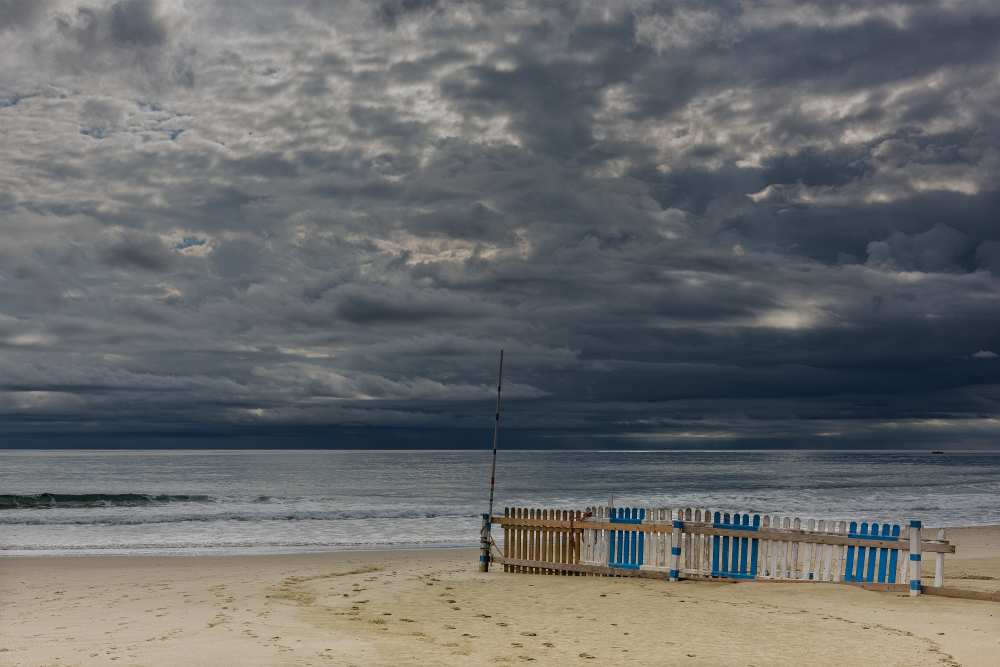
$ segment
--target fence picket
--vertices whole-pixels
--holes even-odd
[[[542,528],[535,528],[531,533],[531,560],[536,561],[541,560],[542,532]],[[536,519],[540,519],[542,515],[542,510],[536,508],[531,511],[531,515]],[[534,574],[541,574],[541,568],[536,567],[531,569]]]
[[[888,569],[888,583],[897,583],[897,578],[896,574],[899,551],[899,549],[890,549]],[[891,536],[898,538],[900,533],[900,525],[893,525],[891,531]]]
[[[888,557],[888,553],[889,549],[884,547],[879,550],[878,568],[877,581],[880,583],[885,583],[886,579],[886,572]],[[890,537],[890,527],[888,524],[882,523],[880,536],[886,537]]]
[[[878,550],[874,547],[870,547],[868,550],[868,556],[866,564],[865,581],[871,583],[874,579],[876,562],[878,558]],[[873,521],[870,525],[869,535],[875,536],[879,534],[879,524]]]
[[[855,553],[856,563],[855,570],[852,579],[857,582],[862,582],[864,579],[864,568],[866,552],[866,547],[858,545]],[[868,526],[867,522],[861,522],[859,535],[868,535]]]

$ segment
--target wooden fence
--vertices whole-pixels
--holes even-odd
[[[851,583],[893,590],[909,589],[913,596],[920,593],[922,555],[931,553],[935,559],[935,587],[943,586],[943,556],[956,550],[944,537],[943,529],[933,539],[925,539],[920,521],[911,521],[907,526],[873,521],[832,521],[695,509],[594,507],[581,511],[557,509],[505,508],[504,515],[489,519],[503,528],[502,555],[491,558],[507,571],[547,574],[712,579]]]

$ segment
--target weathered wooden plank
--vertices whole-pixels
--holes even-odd
[[[582,537],[582,529],[577,528],[575,543],[573,548],[572,557],[570,561],[571,564],[575,564],[579,563],[580,555],[580,545]],[[575,517],[578,527],[581,523],[583,518],[581,513],[578,510]]]
[[[620,576],[667,580],[669,576],[668,571],[625,569],[579,563],[564,563],[552,564],[543,562],[503,557],[497,556],[496,562],[525,570],[550,567],[576,573],[603,576]],[[945,587],[926,586],[922,589],[925,594],[989,601],[1000,602],[1000,592],[987,592]],[[901,592],[908,590],[907,584],[899,584],[858,582],[849,584],[866,590],[878,591]],[[814,580],[802,580],[760,579],[761,582],[781,584],[814,584],[831,583]],[[708,580],[713,578],[703,575],[685,573],[684,579],[695,580]],[[720,577],[714,580],[725,580]],[[732,582],[740,579],[731,579]]]
[[[812,564],[813,554],[816,544],[810,541],[803,544],[801,548],[801,559],[802,563],[799,575],[799,579],[808,580],[813,579],[812,574]],[[811,518],[802,522],[803,529],[809,533],[815,533],[815,522]]]
[[[511,528],[508,526],[502,526],[503,534],[503,544],[502,555],[505,557],[509,557],[510,535]],[[510,509],[506,507],[504,509],[504,516],[509,518]],[[510,572],[510,566],[504,564],[503,571],[506,572]]]
[[[935,553],[935,573],[934,586],[939,587],[943,587],[944,567],[944,555],[941,553]],[[945,541],[945,528],[938,529],[937,536],[936,535],[938,541]]]
[[[527,555],[528,559],[534,562],[538,562],[537,546],[538,524],[528,525],[528,536]],[[540,519],[537,515],[537,510],[534,508],[528,508],[528,517],[533,520]],[[531,567],[528,572],[535,575],[538,571],[538,567]]]
[[[768,548],[768,567],[767,578],[772,579],[778,577],[778,568],[779,542],[770,538],[767,542]],[[768,517],[768,529],[780,527],[780,518],[776,515],[772,517]]]
[[[852,545],[863,545],[867,547],[877,547],[898,548],[906,542],[888,540],[851,538],[847,535],[819,534],[811,534],[805,531],[789,528],[773,529],[768,530],[761,529],[756,535],[760,539],[768,538],[793,543],[809,542],[819,544]],[[638,531],[671,533],[672,528],[669,523],[651,522],[640,524],[612,524],[606,521],[597,521],[585,520],[586,528],[602,530],[613,529],[634,532]],[[518,525],[538,528],[543,527],[570,528],[570,521],[554,520],[543,521],[539,518],[508,518],[497,515],[491,518],[494,524]],[[735,537],[747,536],[746,532],[731,529],[715,528],[708,524],[692,522],[685,525],[684,531],[689,533]],[[922,540],[922,552],[927,553],[956,553],[955,545],[934,540]]]
[[[948,587],[938,587],[926,586],[921,590],[925,594],[985,601],[1000,602],[1000,591],[995,591],[991,592],[985,591],[978,591]],[[900,585],[904,590],[906,585]]]
[[[582,533],[578,529],[578,523],[575,518],[583,513],[573,510],[562,510],[561,515],[563,519],[569,521],[573,525],[573,529],[562,532],[560,546],[559,562],[563,564],[568,564],[572,562],[573,551],[582,537]],[[568,575],[569,573],[563,572]]]
[[[514,538],[514,559],[519,560],[524,558],[524,527],[516,524],[511,524],[517,529],[517,533]],[[514,514],[515,518],[519,519],[523,517],[524,508],[520,507],[514,507]],[[523,568],[515,565],[514,572],[524,572]]]

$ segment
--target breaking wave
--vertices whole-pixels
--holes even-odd
[[[26,495],[12,494],[0,494],[0,510],[27,508],[78,508],[101,507],[129,507],[159,505],[175,502],[210,502],[214,500],[211,496],[203,495],[171,494],[138,494],[134,493],[112,494],[77,494],[39,493]]]

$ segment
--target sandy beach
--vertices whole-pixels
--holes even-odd
[[[670,583],[643,579],[570,577],[477,572],[475,550],[416,550],[269,556],[177,557],[13,557],[0,560],[0,664],[15,666],[54,665],[221,665],[558,664],[615,664],[772,665],[777,664],[996,665],[1000,649],[1000,603],[869,591],[843,585],[691,582]],[[996,527],[948,530],[960,553],[946,560],[946,586],[1000,592],[1000,526]]]

